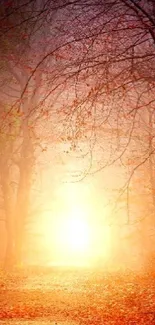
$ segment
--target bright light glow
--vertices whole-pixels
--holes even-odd
[[[79,218],[73,217],[71,220],[70,219],[66,225],[66,234],[65,233],[66,238],[65,239],[69,247],[74,251],[82,251],[86,249],[88,245],[89,238],[88,237],[88,225],[83,221],[85,220],[80,220]]]
[[[90,188],[84,184],[63,184],[57,191],[57,197],[53,211],[44,212],[42,219],[42,223],[38,219],[38,229],[42,236],[42,243],[44,253],[47,258],[48,264],[79,265],[87,265],[100,258],[101,254],[103,258],[109,257],[110,243],[110,230],[103,221],[103,216],[100,216],[100,207],[96,208],[94,201],[93,203],[94,198],[93,193],[91,193]],[[92,207],[94,202],[94,207]]]
[[[71,251],[75,254],[76,253],[82,253],[87,250],[89,249],[90,239],[90,232],[89,225],[85,219],[85,216],[83,216],[80,210],[77,206],[75,208],[71,210],[69,216],[65,216],[64,221],[62,224],[64,226],[59,229],[60,237],[61,242],[66,249]]]

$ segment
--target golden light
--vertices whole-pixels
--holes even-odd
[[[48,261],[48,264],[75,265],[89,265],[102,256],[105,260],[109,255],[110,249],[111,236],[109,228],[103,223],[103,218],[100,214],[101,208],[100,210],[99,202],[95,202],[95,198],[90,187],[86,184],[81,183],[79,184],[62,184],[57,190],[56,196],[55,198],[53,211],[45,211],[42,217],[42,222],[38,221],[38,227],[42,236],[42,244],[44,247],[44,251]]]
[[[75,207],[73,208],[72,208],[69,214],[64,217],[64,219],[59,226],[58,231],[58,237],[57,235],[58,244],[61,248],[61,251],[63,247],[63,255],[67,255],[73,260],[77,258],[81,258],[84,256],[89,254],[89,253],[91,242],[90,226],[84,215],[79,207]]]

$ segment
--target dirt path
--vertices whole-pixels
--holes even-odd
[[[0,281],[0,324],[13,325],[43,325],[47,324],[56,325],[76,325],[80,324],[113,325],[155,325],[155,280],[153,276],[128,274],[107,274],[94,270],[76,270],[48,269],[43,271],[24,271],[5,276],[1,276]]]

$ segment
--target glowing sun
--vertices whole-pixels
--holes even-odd
[[[45,254],[49,263],[68,265],[89,265],[101,255],[101,249],[102,251],[102,255],[107,256],[109,251],[109,229],[102,222],[98,222],[100,215],[100,209],[95,208],[93,211],[92,207],[94,198],[93,194],[91,195],[89,188],[80,184],[77,186],[67,185],[60,187],[57,193],[57,200],[55,200],[55,207],[52,212],[44,213],[42,220],[42,225],[39,221],[38,225],[42,234],[42,244],[44,247]]]
[[[59,241],[61,238],[61,244],[63,244],[66,249],[69,250],[74,253],[83,252],[89,249],[90,233],[89,225],[87,221],[86,221],[84,217],[80,217],[79,210],[77,207],[74,212],[73,210],[70,216],[66,217],[63,223],[63,227],[61,227],[59,238]]]

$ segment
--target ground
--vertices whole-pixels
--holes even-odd
[[[102,270],[92,269],[43,268],[35,269],[18,270],[7,274],[1,271],[0,284],[0,324],[7,325],[66,325],[90,324],[103,325],[155,325],[155,277],[151,274],[139,274],[131,272],[114,272],[110,273]]]

